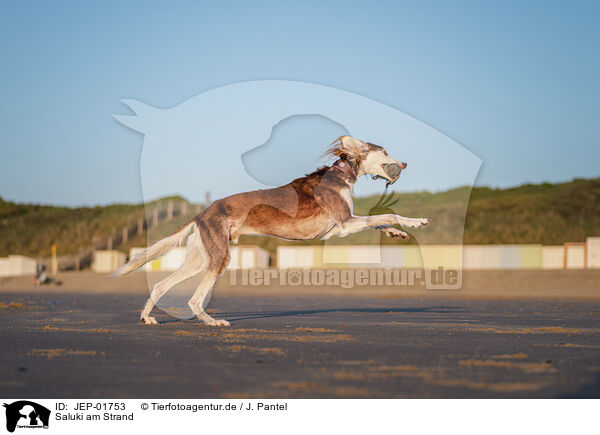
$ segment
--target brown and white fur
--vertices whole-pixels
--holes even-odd
[[[236,241],[240,235],[267,235],[292,240],[327,239],[333,236],[341,237],[370,228],[382,230],[390,237],[408,238],[407,234],[392,226],[398,225],[410,228],[418,228],[428,224],[430,220],[425,218],[408,218],[392,214],[368,216],[354,216],[352,198],[354,184],[359,176],[366,175],[387,180],[386,186],[395,182],[406,165],[393,159],[382,147],[344,135],[332,143],[325,155],[339,158],[332,166],[326,166],[314,172],[280,187],[236,194],[216,201],[190,222],[173,234],[157,242],[118,270],[114,275],[122,276],[163,255],[176,245],[182,245],[187,237],[187,253],[184,262],[179,269],[155,285],[141,315],[141,322],[148,324],[157,324],[155,318],[149,315],[157,302],[169,289],[203,271],[202,280],[188,304],[194,314],[207,325],[220,326],[230,326],[227,320],[213,318],[205,312],[213,286],[226,269],[230,260],[229,241]]]

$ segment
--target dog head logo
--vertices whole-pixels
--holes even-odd
[[[384,208],[406,215],[419,215],[418,204],[378,204],[378,196],[386,184],[408,191],[437,191],[460,186],[465,187],[452,191],[453,197],[460,205],[444,216],[444,234],[436,233],[435,229],[408,232],[419,244],[432,243],[434,237],[442,236],[446,244],[462,244],[465,217],[470,193],[481,164],[478,157],[452,139],[424,123],[396,109],[371,99],[335,88],[302,82],[267,80],[232,84],[205,92],[169,109],[156,108],[135,100],[122,100],[135,114],[113,116],[122,124],[144,135],[140,166],[142,192],[145,203],[177,193],[187,198],[199,200],[208,189],[216,199],[244,191],[261,189],[281,185],[316,169],[317,161],[327,146],[337,137],[360,138],[383,147],[379,154],[396,159],[373,178],[385,178],[385,183],[360,178],[355,187],[355,197],[366,197],[366,210]],[[436,259],[423,250],[421,254],[423,266],[435,268]],[[324,241],[322,264],[337,256],[327,254],[328,246],[334,242],[330,239]],[[294,201],[289,200],[283,213],[295,216]],[[406,167],[406,161],[410,169],[404,172],[397,183],[400,171]],[[384,264],[383,251],[379,263]]]
[[[16,428],[48,428],[50,415],[50,410],[43,406],[31,401],[22,400],[8,404],[4,404],[6,417],[6,427],[9,432],[14,432]]]

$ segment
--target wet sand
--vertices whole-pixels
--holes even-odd
[[[600,271],[491,271],[466,274],[464,290],[432,292],[421,288],[365,288],[353,289],[302,287],[230,287],[226,277],[217,285],[210,308],[213,316],[232,321],[230,328],[208,327],[187,318],[185,299],[194,283],[167,298],[154,314],[161,324],[154,326],[141,325],[137,318],[147,295],[146,274],[139,273],[117,280],[87,272],[61,275],[62,287],[32,287],[30,277],[0,281],[0,389],[4,398],[72,398],[283,397],[346,397],[369,398],[404,397],[600,397]],[[152,274],[152,282],[165,274]]]

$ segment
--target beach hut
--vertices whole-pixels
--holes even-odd
[[[315,261],[315,257],[319,255],[318,249],[322,248],[319,246],[278,246],[276,251],[277,255],[277,266],[279,269],[306,268],[311,269],[318,265],[317,264],[321,265],[323,261]]]
[[[0,258],[0,277],[25,276],[35,276],[37,272],[37,261],[28,257],[20,255],[10,255],[7,257]]]
[[[587,259],[587,268],[600,268],[600,237],[588,237],[586,241]]]
[[[564,262],[564,257],[565,251],[564,246],[560,245],[555,246],[542,246],[542,269],[562,269],[565,267]]]
[[[564,243],[564,268],[569,269],[586,269],[586,243]]]
[[[262,248],[252,245],[239,245],[230,247],[230,252],[231,258],[228,269],[261,269],[268,268],[270,264],[270,256],[269,252]]]
[[[125,264],[126,260],[126,256],[125,254],[115,250],[97,250],[94,252],[94,256],[92,264],[92,270],[98,273],[109,273],[113,272],[121,266]]]

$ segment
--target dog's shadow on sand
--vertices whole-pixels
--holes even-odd
[[[246,312],[217,313],[219,317],[224,317],[233,321],[251,320],[256,319],[276,317],[281,317],[300,316],[317,314],[338,313],[359,313],[376,314],[380,313],[399,314],[422,313],[444,314],[460,312],[464,309],[462,307],[440,306],[432,307],[402,308],[337,308],[317,309],[297,310]]]
[[[218,318],[226,318],[232,322],[268,318],[287,317],[334,313],[355,313],[378,314],[412,314],[417,313],[440,314],[446,314],[459,313],[464,311],[464,307],[448,306],[432,306],[434,307],[396,308],[336,308],[316,309],[294,310],[281,310],[238,312],[227,312],[209,313]],[[163,320],[157,323],[164,324],[192,321],[196,318],[192,317],[188,319],[177,319]]]

